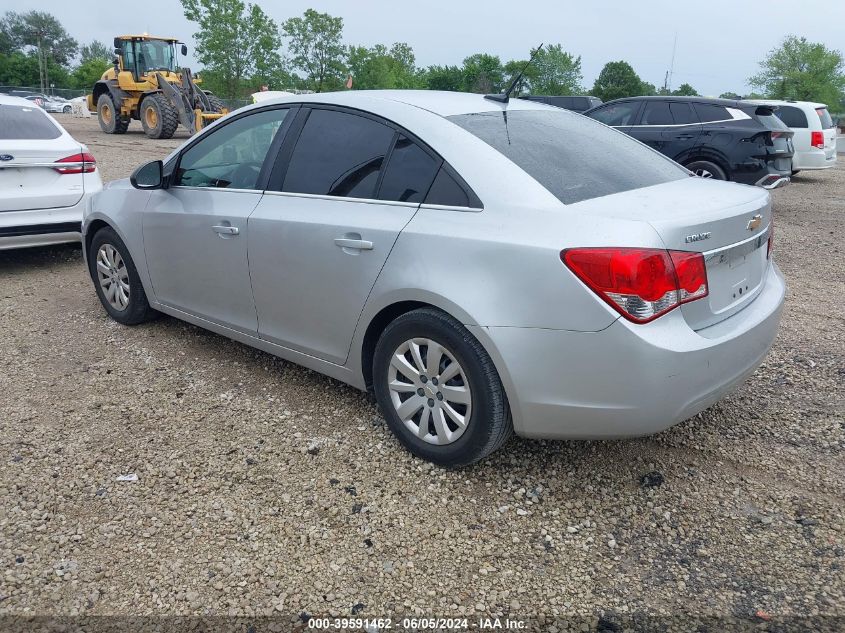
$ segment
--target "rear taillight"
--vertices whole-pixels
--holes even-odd
[[[637,323],[645,323],[655,319],[682,304],[708,295],[706,268],[703,256],[699,253],[653,249],[627,248],[575,248],[561,251],[560,258],[574,274],[601,298],[626,318]]]
[[[774,131],[770,133],[773,140],[781,137],[784,134],[781,132],[776,132]]]
[[[824,135],[823,132],[817,131],[813,131],[811,134],[811,146],[816,148],[823,149],[825,145]]]
[[[61,159],[56,161],[57,167],[53,168],[60,174],[70,174],[91,173],[96,170],[96,159],[89,153],[79,153]],[[62,163],[71,163],[71,165],[65,166],[61,166]]]

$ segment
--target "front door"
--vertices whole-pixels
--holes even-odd
[[[270,109],[253,112],[221,125],[189,147],[180,157],[169,188],[152,192],[143,220],[144,247],[153,288],[157,299],[163,304],[240,331],[257,332],[257,321],[248,268],[249,217],[262,198],[264,161],[287,113],[288,109]]]

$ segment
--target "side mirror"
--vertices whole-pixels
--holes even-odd
[[[118,49],[122,48],[122,42],[121,38],[117,37],[116,36],[113,40],[113,48]]]
[[[141,190],[147,190],[160,189],[164,187],[163,168],[163,164],[161,160],[156,160],[144,164],[137,168],[130,177],[130,182],[134,188]]]
[[[181,55],[183,56],[187,56],[188,52],[188,47],[184,44],[182,44],[181,47]]]

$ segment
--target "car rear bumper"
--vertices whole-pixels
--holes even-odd
[[[777,334],[786,287],[778,267],[771,266],[760,294],[747,307],[724,321],[695,332],[687,324],[679,309],[649,324],[635,325],[621,318],[602,331],[591,333],[541,329],[470,326],[471,330],[491,352],[505,384],[517,434],[528,437],[567,439],[591,439],[635,436],[658,432],[690,417],[718,401],[755,370],[767,354]]]
[[[837,154],[835,148],[828,150],[817,149],[797,152],[793,158],[793,170],[820,170],[832,168],[837,164]]]
[[[0,250],[31,247],[80,241],[83,210],[89,195],[84,195],[76,205],[69,207],[20,211],[8,211],[0,212]]]

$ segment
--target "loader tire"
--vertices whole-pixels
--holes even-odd
[[[221,113],[226,106],[222,100],[216,96],[212,94],[206,93],[206,96],[211,106],[212,112]]]
[[[179,113],[162,93],[156,93],[146,97],[142,102],[140,109],[140,118],[145,134],[151,139],[168,139],[173,136],[179,124]]]
[[[115,104],[110,94],[102,94],[97,101],[97,105],[98,121],[102,131],[109,134],[123,134],[127,131],[130,121],[129,117],[122,116],[119,109]]]

